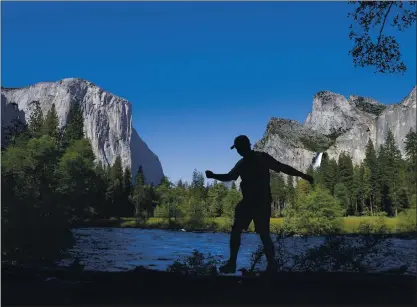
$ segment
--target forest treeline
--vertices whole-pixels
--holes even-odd
[[[117,157],[113,165],[107,166],[97,163],[89,140],[84,136],[83,118],[79,103],[71,107],[65,127],[60,127],[55,105],[44,115],[39,103],[34,100],[32,113],[27,124],[17,119],[14,124],[3,128],[5,138],[2,150],[2,254],[5,261],[47,262],[60,257],[65,249],[73,244],[70,228],[83,220],[117,217],[135,217],[140,220],[156,217],[187,220],[197,225],[204,223],[205,218],[222,217],[231,218],[236,204],[242,197],[234,182],[229,189],[220,182],[206,183],[203,173],[194,170],[191,182],[171,182],[166,176],[158,186],[148,185],[141,167],[134,171],[134,176],[129,168],[123,168],[121,158]],[[307,170],[315,179],[314,186],[290,176],[285,177],[281,174],[271,173],[272,207],[274,217],[291,217],[309,211],[326,216],[325,207],[333,208],[335,216],[358,215],[382,215],[394,216],[403,211],[415,207],[416,195],[416,175],[417,133],[411,129],[405,140],[406,156],[402,157],[392,132],[388,132],[385,143],[376,150],[370,140],[366,149],[366,157],[360,166],[354,166],[348,153],[342,153],[337,161],[324,154],[319,168]]]

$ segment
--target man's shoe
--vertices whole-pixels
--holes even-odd
[[[219,268],[219,272],[225,274],[229,274],[236,273],[236,263],[228,262],[226,264],[220,267]]]

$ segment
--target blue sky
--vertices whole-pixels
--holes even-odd
[[[384,103],[398,102],[408,94],[416,83],[416,27],[398,35],[408,72],[404,75],[374,75],[372,69],[355,68],[348,52],[352,45],[348,38],[349,21],[346,17],[351,8],[346,2],[320,2],[208,3],[113,2],[21,3],[2,2],[2,86],[19,87],[42,81],[55,81],[69,76],[87,79],[109,91],[133,102],[133,125],[152,150],[159,156],[166,174],[171,180],[190,179],[193,169],[226,172],[240,159],[236,152],[228,149],[237,134],[247,134],[254,143],[261,138],[271,117],[289,118],[303,122],[311,108],[313,95],[320,90],[330,90],[347,96],[353,94],[373,97]]]

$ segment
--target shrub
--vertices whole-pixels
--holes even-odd
[[[210,253],[206,258],[202,252],[201,254],[198,250],[194,249],[192,255],[188,257],[183,261],[177,259],[173,264],[169,266],[167,270],[168,272],[179,273],[185,275],[213,275],[217,274],[216,266],[219,261],[215,260],[213,256]]]
[[[416,232],[417,230],[416,217],[416,210],[414,207],[413,209],[409,209],[402,212],[398,215],[399,223],[398,221],[397,231],[404,232]]]
[[[302,195],[297,198],[296,204],[286,209],[283,228],[288,233],[294,233],[308,235],[316,235],[336,233],[342,231],[343,222],[342,218],[344,211],[338,201],[326,190],[319,187],[316,187],[314,191],[307,195]]]

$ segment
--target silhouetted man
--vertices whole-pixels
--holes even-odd
[[[234,143],[231,149],[236,148],[237,152],[243,157],[228,174],[214,174],[212,171],[206,170],[206,177],[225,182],[235,180],[240,176],[241,180],[240,186],[243,198],[237,205],[235,209],[235,214],[230,239],[230,258],[227,263],[219,268],[219,271],[223,273],[235,273],[237,256],[240,245],[242,230],[247,230],[252,220],[254,221],[255,231],[259,234],[263,244],[265,253],[268,263],[267,270],[271,272],[277,271],[274,258],[274,246],[270,236],[270,230],[271,204],[272,200],[270,186],[270,170],[300,177],[312,183],[314,178],[287,165],[280,163],[267,153],[252,150],[250,142],[247,136],[242,135],[235,138]]]

